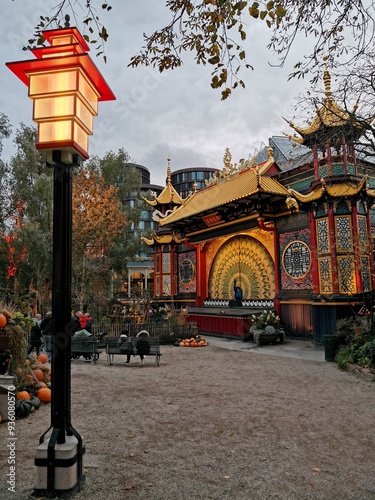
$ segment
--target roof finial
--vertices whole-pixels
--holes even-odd
[[[65,15],[65,22],[64,26],[65,28],[69,28],[70,26],[70,17],[69,15]]]
[[[323,80],[324,80],[326,97],[327,99],[331,99],[332,98],[331,85],[331,77],[329,72],[327,63],[328,57],[329,56],[325,56],[324,55],[323,60],[325,63],[325,68]]]
[[[171,169],[170,162],[170,158],[168,155],[167,162],[168,160],[167,173],[167,183],[170,184],[171,182]]]
[[[230,167],[231,165],[232,156],[228,147],[225,149],[225,153],[223,159],[224,164],[226,167]]]

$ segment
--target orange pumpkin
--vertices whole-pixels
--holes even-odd
[[[20,391],[18,394],[18,399],[21,400],[30,400],[31,398],[30,394],[26,391]]]
[[[46,387],[45,388],[43,387],[37,391],[37,396],[39,400],[45,403],[47,403],[51,402],[51,389],[50,389]]]
[[[43,354],[45,353],[40,353],[42,354],[39,354],[37,359],[38,359],[39,362],[43,364],[47,363],[48,359],[47,355]]]
[[[44,381],[40,381],[39,384],[40,387],[42,388],[47,387],[46,383]]]
[[[0,328],[2,328],[6,326],[7,322],[6,317],[2,314],[0,314]]]
[[[43,371],[39,369],[34,369],[33,372],[34,374],[38,380],[38,381],[42,381],[44,376]]]

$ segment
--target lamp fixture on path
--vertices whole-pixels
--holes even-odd
[[[31,49],[37,59],[7,63],[8,68],[29,88],[29,96],[33,101],[33,120],[38,124],[38,136],[37,149],[45,151],[47,155],[47,164],[54,169],[53,227],[53,265],[52,308],[54,323],[52,360],[51,366],[52,376],[51,426],[40,438],[35,457],[36,473],[35,495],[48,497],[74,494],[84,483],[84,473],[82,461],[84,446],[82,438],[74,428],[71,421],[71,303],[72,197],[72,168],[88,157],[88,137],[93,132],[93,117],[98,113],[98,101],[115,100],[114,95],[87,53],[89,48],[78,29],[70,26],[68,15],[65,28],[43,31],[42,34],[50,46]]]

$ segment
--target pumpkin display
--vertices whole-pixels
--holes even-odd
[[[30,414],[32,406],[30,403],[30,400],[26,401],[27,400],[17,400],[15,404],[15,414],[17,418],[22,418],[26,417]]]
[[[25,391],[20,391],[17,396],[18,398],[18,400],[30,400],[31,398],[29,392]]]
[[[209,345],[205,338],[198,335],[195,337],[193,337],[189,339],[183,339],[179,344],[180,346],[185,347],[201,347]]]
[[[47,363],[48,359],[47,355],[43,353],[42,353],[40,354],[39,354],[37,358],[39,362],[43,364]]]
[[[6,317],[2,314],[0,314],[0,328],[2,328],[6,326],[7,322]]]
[[[39,380],[37,381],[42,381],[44,376],[43,371],[39,369],[35,369],[34,368],[33,373],[36,377]]]
[[[37,396],[40,401],[44,403],[50,403],[51,401],[51,389],[50,389],[47,387],[43,388],[42,388],[37,391]]]

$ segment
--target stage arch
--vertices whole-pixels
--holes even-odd
[[[237,235],[226,241],[219,249],[213,261],[209,275],[208,289],[210,298],[217,299],[234,299],[234,292],[233,288],[235,278],[237,281],[237,286],[241,287],[244,300],[253,299],[273,299],[275,295],[275,280],[274,263],[272,258],[268,251],[262,243],[253,237],[244,235]]]

